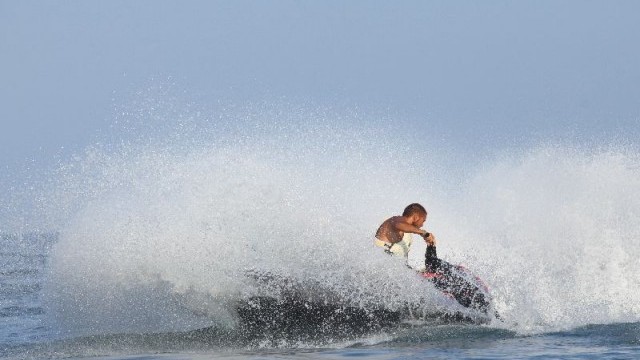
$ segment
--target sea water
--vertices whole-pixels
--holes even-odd
[[[595,146],[577,141],[536,142],[471,157],[469,151],[447,148],[445,140],[421,141],[420,134],[407,134],[366,115],[280,105],[198,111],[160,102],[116,118],[121,127],[71,159],[65,159],[42,180],[16,193],[12,203],[27,207],[34,218],[25,223],[23,214],[3,214],[3,229],[0,242],[0,356],[11,358],[324,358],[640,358],[640,303],[637,289],[640,284],[640,151],[630,143],[617,140]],[[256,272],[274,274],[300,285],[308,295],[346,307],[397,310],[408,304],[424,315],[464,310],[409,270],[401,259],[389,257],[372,245],[372,237],[381,220],[400,212],[411,202],[422,202],[430,212],[425,227],[437,236],[439,255],[450,262],[464,264],[489,285],[500,318],[483,325],[419,321],[353,335],[321,328],[310,337],[276,334],[241,334],[236,305],[255,296],[269,296],[273,290],[251,278]],[[420,268],[425,246],[417,240],[408,263]]]

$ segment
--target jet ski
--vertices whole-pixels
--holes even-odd
[[[420,272],[421,276],[432,282],[436,288],[446,295],[454,299],[461,305],[465,307],[479,312],[489,317],[492,309],[492,299],[487,285],[478,277],[474,275],[467,269],[460,265],[453,265],[437,257],[437,251],[435,245],[428,245],[425,254],[425,270]],[[498,318],[497,313],[493,314]]]
[[[311,278],[303,283],[289,277],[269,272],[264,272],[253,269],[245,272],[246,277],[257,283],[263,293],[245,299],[237,304],[236,311],[243,333],[259,337],[265,334],[279,334],[290,339],[314,339],[323,334],[340,334],[345,337],[356,336],[389,328],[393,328],[407,324],[448,324],[452,323],[481,324],[491,322],[493,308],[488,287],[482,280],[461,265],[453,265],[437,257],[436,247],[429,245],[425,253],[425,270],[417,272],[420,277],[429,281],[440,291],[471,311],[462,312],[456,309],[439,313],[421,313],[419,304],[409,305],[403,309],[388,309],[381,307],[363,307],[345,304],[338,294],[333,294]]]
[[[381,307],[371,306],[359,306],[347,303],[337,294],[326,288],[318,281],[312,278],[302,281],[276,273],[251,269],[244,272],[246,277],[258,285],[261,292],[237,302],[235,309],[242,334],[251,339],[258,339],[277,342],[280,337],[290,341],[323,341],[326,337],[346,339],[350,339],[396,326],[401,323],[401,313]]]

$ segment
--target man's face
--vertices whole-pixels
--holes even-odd
[[[414,214],[413,216],[413,220],[412,225],[417,226],[415,227],[421,228],[426,220],[426,215],[422,215]]]

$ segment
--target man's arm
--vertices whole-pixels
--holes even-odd
[[[421,236],[427,233],[427,231],[405,222],[401,220],[397,220],[393,222],[393,224],[394,228],[399,231],[413,233],[421,235]]]
[[[429,245],[435,245],[435,238],[433,234],[429,233],[425,230],[410,224],[403,221],[395,221],[393,224],[394,228],[399,231],[413,233],[421,235]]]

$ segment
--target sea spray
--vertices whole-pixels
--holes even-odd
[[[501,155],[482,166],[464,187],[463,197],[452,203],[456,208],[448,212],[454,216],[443,229],[455,229],[448,236],[450,248],[493,285],[498,309],[513,329],[524,333],[563,330],[587,324],[639,321],[640,312],[637,289],[640,284],[640,263],[636,261],[640,249],[640,157],[634,146],[611,145],[595,149],[577,145],[546,144],[530,149],[522,149]]]
[[[61,220],[60,238],[52,253],[49,279],[45,293],[52,318],[63,331],[76,334],[179,331],[209,326],[235,327],[234,306],[252,296],[264,294],[265,289],[251,278],[255,272],[274,274],[304,284],[321,285],[315,296],[347,306],[398,309],[410,302],[427,311],[435,311],[445,303],[442,295],[420,283],[416,274],[402,265],[402,260],[390,258],[371,244],[377,223],[412,201],[427,197],[421,177],[403,166],[407,147],[369,128],[348,126],[300,112],[291,125],[258,117],[251,128],[263,131],[231,140],[227,132],[219,142],[215,136],[186,144],[163,141],[121,145],[116,151],[107,151],[97,145],[61,168],[51,196],[51,210],[67,211],[66,218]]]
[[[61,232],[51,256],[44,296],[50,318],[61,332],[84,334],[178,331],[215,325],[234,329],[238,320],[233,310],[237,303],[269,291],[251,278],[257,272],[276,274],[315,289],[321,283],[317,296],[348,306],[398,308],[408,303],[417,305],[425,312],[443,312],[453,304],[401,264],[402,260],[388,257],[372,245],[372,236],[382,219],[400,213],[409,202],[422,202],[430,212],[425,228],[437,235],[440,255],[452,263],[462,263],[489,283],[503,321],[492,324],[525,333],[554,331],[594,323],[638,321],[640,311],[634,290],[638,284],[638,217],[640,213],[640,165],[637,148],[612,143],[604,149],[561,143],[506,149],[483,159],[460,160],[445,144],[423,139],[380,121],[368,121],[366,116],[277,105],[211,112],[209,117],[172,105],[170,111],[146,104],[154,110],[137,112],[138,121],[151,121],[151,125],[125,127],[121,134],[115,131],[110,143],[100,142],[59,167],[41,199],[43,214]],[[417,238],[410,262],[419,267],[425,246]],[[117,141],[120,136],[134,141]]]

